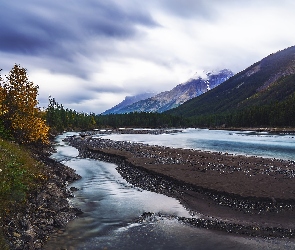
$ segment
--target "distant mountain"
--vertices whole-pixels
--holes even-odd
[[[220,115],[231,114],[240,112],[240,119],[242,119],[242,113],[248,112],[248,117],[253,117],[254,113],[257,115],[256,120],[260,120],[260,123],[270,124],[276,115],[276,120],[278,125],[279,115],[284,116],[287,121],[281,123],[284,125],[288,124],[290,120],[295,119],[295,102],[295,46],[277,52],[270,55],[239,73],[229,79],[214,89],[183,104],[175,109],[166,112],[174,115],[181,115],[187,117],[197,117],[215,114]],[[261,115],[263,114],[265,116],[263,121]]]
[[[113,110],[113,113],[121,114],[125,113],[136,112],[158,112],[160,113],[171,109],[177,107],[187,101],[208,91],[214,88],[231,77],[234,73],[229,70],[225,69],[218,72],[204,72],[196,73],[193,78],[190,79],[186,82],[178,85],[169,91],[162,92],[154,96],[134,103],[130,105],[124,107],[120,109]]]
[[[119,113],[121,109],[123,109],[128,106],[134,103],[151,97],[155,95],[155,93],[143,93],[133,96],[126,96],[124,100],[120,103],[113,107],[114,108],[109,109],[102,113],[103,115],[110,114],[114,114]]]

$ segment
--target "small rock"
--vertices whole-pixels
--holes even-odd
[[[78,191],[79,189],[75,187],[70,187],[70,190],[73,191]]]
[[[34,248],[37,249],[42,249],[42,243],[38,242],[34,244]]]
[[[16,232],[15,232],[13,232],[13,236],[18,238],[22,236],[18,233]]]

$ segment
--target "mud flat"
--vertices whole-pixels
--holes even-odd
[[[78,136],[70,137],[66,139],[71,145],[79,149],[80,157],[91,158],[116,163],[119,172],[127,181],[135,186],[176,198],[193,213],[199,213],[201,218],[177,218],[185,223],[200,227],[240,234],[268,237],[295,237],[295,162],[283,160],[208,152],[188,149],[180,149],[158,146],[152,146],[139,143],[121,142],[92,137],[84,134],[82,137]],[[151,216],[147,212],[143,217]]]

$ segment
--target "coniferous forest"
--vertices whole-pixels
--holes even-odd
[[[159,128],[192,127],[206,127],[210,128],[229,127],[286,127],[295,127],[295,95],[293,95],[285,101],[261,106],[254,106],[237,111],[215,114],[201,115],[194,117],[177,116],[164,113],[155,113],[137,112],[125,114],[118,114],[100,115],[80,113],[69,109],[65,109],[60,105],[56,104],[55,108],[50,107],[47,111],[47,121],[49,126],[57,131],[82,129],[105,128],[133,127],[142,128]]]

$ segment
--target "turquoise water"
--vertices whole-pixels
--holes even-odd
[[[95,160],[78,158],[78,150],[65,144],[62,140],[66,135],[70,135],[74,133],[68,133],[58,137],[56,146],[57,152],[52,157],[75,169],[84,178],[71,184],[79,189],[70,201],[72,205],[80,208],[85,212],[82,216],[69,223],[64,233],[49,240],[45,249],[156,249],[215,249],[219,250],[232,249],[246,250],[251,249],[295,249],[295,242],[287,239],[266,239],[238,236],[195,228],[181,223],[173,216],[181,216],[190,217],[189,212],[175,199],[136,188],[126,182],[116,171],[116,165]],[[234,145],[247,145],[256,140],[255,145],[246,150],[250,153],[250,149],[254,147],[257,152],[267,152],[265,140],[271,139],[273,146],[284,137],[289,142],[284,145],[287,149],[294,140],[291,136],[281,137],[267,137],[267,135],[255,135],[247,132],[243,133],[219,131],[197,130],[187,130],[182,133],[170,135],[112,135],[104,137],[121,140],[138,141],[151,144],[200,149],[241,153]],[[137,220],[143,212],[152,212],[158,214],[149,220],[138,223]],[[283,154],[282,147],[278,152],[286,157],[291,153]],[[242,138],[237,142],[233,139]]]
[[[116,134],[106,135],[102,138],[106,138],[116,140],[139,142],[155,145],[159,145],[180,148],[190,148],[210,151],[225,152],[236,154],[249,155],[254,155],[264,157],[291,160],[295,160],[295,134],[272,134],[264,132],[257,132],[247,131],[243,132],[237,131],[213,130],[201,129],[186,129],[180,133],[156,135],[138,134]]]

